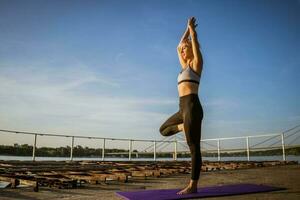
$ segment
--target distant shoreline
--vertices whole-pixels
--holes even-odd
[[[13,146],[9,145],[0,145],[0,155],[7,156],[32,156],[33,146],[26,144],[18,145],[20,144],[14,144]],[[51,147],[37,147],[34,154],[38,157],[66,157],[70,156],[71,149],[70,145],[66,147],[59,147],[55,148]],[[73,148],[73,155],[76,157],[89,157],[87,158],[99,157],[102,153],[102,148],[96,148],[83,147],[78,145]],[[251,156],[278,156],[283,154],[282,149],[260,150],[250,149]],[[105,155],[109,154],[109,157],[122,158],[127,158],[129,153],[128,150],[122,149],[115,149],[117,148],[109,149],[105,149]],[[220,157],[232,157],[247,156],[247,150],[241,150],[233,152],[225,149],[224,150],[220,149]],[[136,149],[131,152],[131,158],[153,158],[153,152],[138,152]],[[286,155],[300,156],[300,146],[296,147],[286,147],[285,152]],[[210,152],[202,151],[202,157],[218,157],[217,149],[214,151],[210,150]],[[166,158],[173,156],[174,152],[156,152],[156,156]],[[186,158],[190,157],[190,152],[177,152],[177,158]]]
[[[282,161],[283,157],[280,155],[278,156],[250,156],[250,162],[253,161],[259,161],[257,162],[266,161]],[[7,161],[32,161],[32,156],[6,156],[0,155],[0,160]],[[68,156],[66,157],[35,157],[36,162],[37,161],[70,161],[70,157]],[[99,157],[73,157],[74,162],[75,161],[102,161],[102,156],[97,156]],[[230,161],[234,162],[236,161],[240,162],[243,161],[247,161],[247,157],[245,156],[241,156],[243,157],[222,157],[221,156],[220,161]],[[129,161],[128,157],[126,158],[121,158],[105,157],[104,161]],[[287,162],[288,161],[296,161],[300,164],[300,156],[288,155],[286,157]],[[214,162],[218,161],[218,157],[202,157],[203,162]],[[152,161],[155,159],[151,158],[133,158],[130,160],[135,161]],[[156,161],[173,161],[175,160],[171,157],[167,158],[156,157]],[[177,158],[177,161],[190,161],[191,157],[186,157],[188,158]]]

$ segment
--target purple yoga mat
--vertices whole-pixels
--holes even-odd
[[[208,187],[198,188],[197,193],[189,194],[179,195],[175,194],[182,189],[170,189],[150,190],[128,191],[122,191],[116,192],[116,194],[127,200],[167,200],[176,199],[197,198],[206,197],[221,196],[254,193],[281,190],[285,188],[281,188],[264,185],[250,184],[234,184],[232,185],[212,186]]]

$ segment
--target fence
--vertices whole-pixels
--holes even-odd
[[[225,138],[205,139],[201,140],[201,145],[203,152],[208,153],[217,153],[217,160],[220,161],[221,159],[221,151],[228,153],[229,152],[241,152],[245,151],[247,155],[247,160],[250,161],[250,152],[277,149],[282,149],[282,160],[286,162],[286,155],[285,151],[287,147],[291,147],[290,145],[299,139],[300,136],[295,135],[300,132],[300,125],[299,125],[287,130],[280,133],[270,134],[254,135],[250,136],[230,137]],[[84,138],[98,140],[102,140],[102,160],[105,160],[105,156],[106,144],[108,140],[121,141],[128,141],[128,160],[132,160],[132,154],[136,154],[136,158],[140,152],[132,152],[134,142],[149,142],[153,144],[145,148],[144,153],[147,153],[146,149],[153,149],[153,158],[155,162],[157,159],[157,150],[158,146],[157,143],[166,144],[168,145],[173,144],[175,149],[171,152],[173,155],[173,159],[176,160],[179,153],[186,153],[189,151],[178,151],[178,144],[186,147],[186,142],[182,139],[178,140],[176,136],[174,140],[170,137],[163,140],[151,140],[129,139],[96,137],[82,136],[66,135],[43,133],[38,133],[0,129],[0,133],[22,134],[31,135],[33,136],[33,140],[32,159],[34,162],[36,159],[36,151],[38,139],[38,136],[63,137],[70,138],[71,147],[70,151],[70,155],[69,159],[72,161],[74,159],[73,154],[75,139],[80,138]],[[235,140],[240,140],[240,144],[242,144],[244,140],[245,147],[237,148],[225,148],[225,144],[221,148],[221,144],[226,143],[226,141],[232,141]],[[297,136],[287,145],[285,141],[292,136]],[[250,141],[254,141],[258,139],[257,143],[251,146]],[[259,148],[259,145],[266,144],[272,142],[273,143]],[[262,138],[268,138],[262,141],[261,140]],[[279,146],[273,146],[279,143]],[[210,147],[210,149],[205,147],[205,146]],[[277,141],[274,141],[277,137]]]

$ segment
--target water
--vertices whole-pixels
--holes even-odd
[[[251,158],[250,156],[250,161],[272,161],[277,160],[281,161],[283,160],[282,156],[252,156]],[[0,155],[0,160],[13,160],[24,161],[28,161],[32,160],[32,156],[4,156]],[[36,157],[37,162],[38,161],[67,161],[71,159],[68,157]],[[247,161],[247,157],[221,157],[221,161]],[[77,161],[81,160],[90,161],[102,161],[101,157],[97,158],[79,157],[73,157],[73,160]],[[288,155],[286,157],[287,162],[288,161],[297,161],[300,165],[300,156]],[[128,161],[128,158],[119,158],[105,157],[106,162],[107,161]],[[133,158],[130,160],[135,161],[153,161],[153,158]],[[217,157],[203,157],[201,158],[205,161],[217,161]],[[171,158],[156,158],[157,161],[168,161],[174,160]],[[190,161],[191,158],[179,158],[176,160],[181,161]]]

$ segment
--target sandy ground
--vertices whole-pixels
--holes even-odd
[[[284,166],[278,166],[258,168],[207,172],[202,172],[198,186],[199,187],[240,183],[245,183],[264,184],[272,186],[283,187],[287,190],[253,194],[229,196],[225,197],[218,197],[202,198],[200,199],[219,200],[245,199],[246,200],[259,199],[263,200],[268,199],[276,200],[283,199],[291,199],[300,200],[300,165],[288,165]],[[0,200],[25,199],[35,200],[40,199],[60,199],[85,200],[89,199],[118,200],[122,199],[115,194],[116,191],[143,190],[146,189],[170,189],[176,188],[181,189],[188,183],[190,175],[188,174],[182,174],[166,177],[155,178],[139,179],[129,180],[129,183],[120,183],[111,181],[107,184],[90,185],[88,184],[76,189],[61,189],[41,187],[39,192],[33,192],[31,188],[4,189],[0,189]]]

